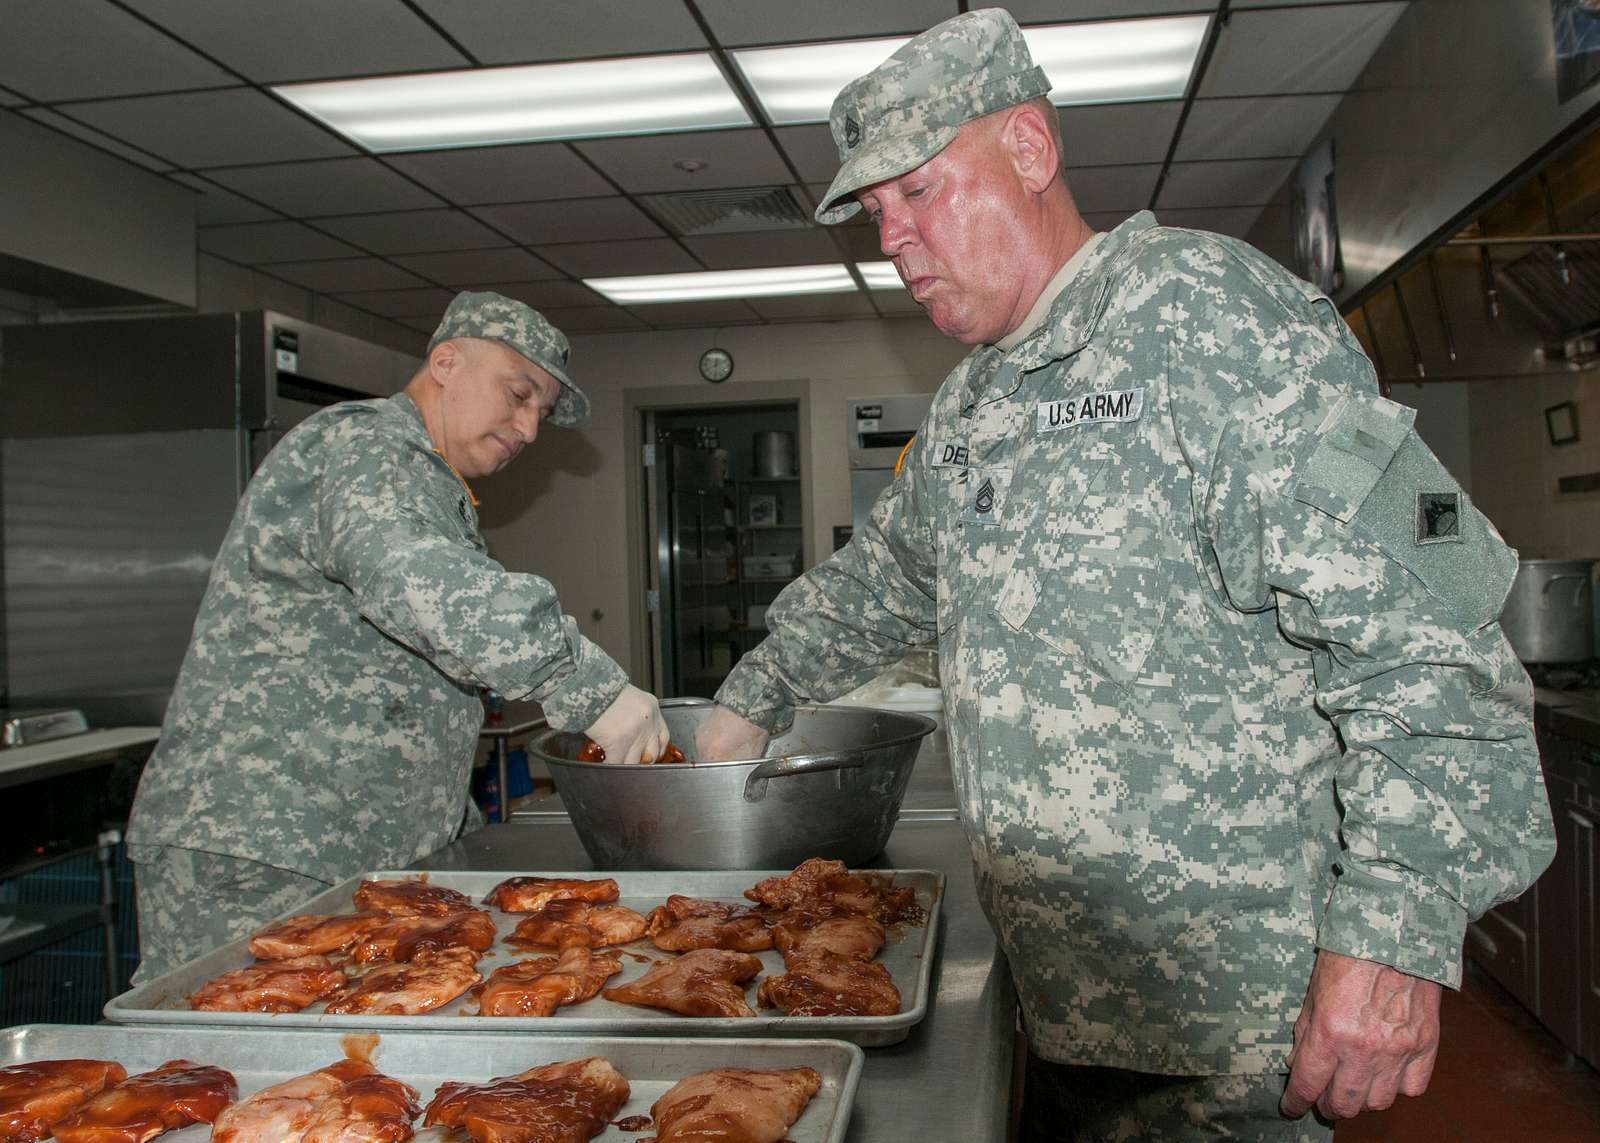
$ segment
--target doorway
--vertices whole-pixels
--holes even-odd
[[[766,635],[765,610],[780,590],[807,566],[808,483],[800,461],[804,438],[801,400],[780,400],[640,407],[636,419],[641,448],[639,579],[644,588],[646,672],[650,689],[664,697],[711,697],[740,658]]]

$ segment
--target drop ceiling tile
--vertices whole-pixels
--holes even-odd
[[[523,249],[515,247],[396,256],[394,261],[421,276],[457,289],[477,288],[503,282],[518,282],[561,277],[561,272]]]
[[[545,311],[545,316],[559,329],[569,335],[576,334],[633,331],[643,331],[650,328],[627,311],[613,305],[588,307],[553,309]]]
[[[1064,108],[1060,110],[1064,157],[1067,167],[1164,161],[1182,110],[1181,100]]]
[[[1197,209],[1164,209],[1158,212],[1158,220],[1163,225],[1183,227],[1219,233],[1243,239],[1259,218],[1263,208],[1259,206]]]
[[[81,140],[89,144],[147,169],[165,172],[173,169],[171,165],[107,136],[96,129],[80,124],[60,113],[44,108],[29,108],[18,113]]]
[[[1084,218],[1091,228],[1098,232],[1108,232],[1120,225],[1137,211],[1112,211],[1085,214]]]
[[[4,11],[5,34],[0,35],[0,71],[9,86],[37,101],[51,101],[160,92],[239,83],[239,79],[124,10],[102,0],[68,3],[57,0],[7,0]]]
[[[923,307],[912,298],[908,291],[901,289],[896,290],[875,290],[871,292],[871,299],[880,312],[889,315],[907,315],[926,316]]]
[[[427,285],[422,280],[398,267],[375,258],[357,258],[326,261],[304,261],[275,264],[264,268],[266,272],[319,292],[332,293],[421,287]]]
[[[532,245],[544,243],[606,241],[660,236],[664,232],[634,204],[620,197],[473,207],[474,214],[521,242]]]
[[[574,277],[584,278],[699,271],[705,269],[677,243],[669,239],[647,239],[638,241],[544,246],[536,252],[547,261]]]
[[[196,223],[203,226],[272,220],[278,217],[276,212],[251,202],[198,176],[177,174],[173,179],[196,191]]]
[[[422,288],[344,293],[337,296],[339,301],[386,317],[403,318],[417,317],[432,319],[427,331],[436,327],[443,312],[455,296],[453,291],[431,288]]]
[[[849,260],[861,262],[884,261],[886,257],[881,248],[876,228],[870,226],[834,228],[838,236],[843,242]]]
[[[1067,5],[1058,0],[1010,0],[1005,6],[1020,24],[1058,23],[1068,20],[1115,19],[1145,16],[1199,13],[1215,13],[1220,0],[1075,0]]]
[[[1299,156],[1308,149],[1343,97],[1335,94],[1319,95],[1195,100],[1176,153],[1178,159],[1228,159]]]
[[[871,3],[797,4],[789,0],[699,0],[698,7],[717,39],[725,46],[813,41],[914,34],[957,14],[961,10],[955,0],[875,0]]]
[[[579,282],[564,280],[497,284],[495,291],[539,309],[596,307],[610,304],[603,297]]]
[[[753,298],[747,299],[746,304],[764,318],[774,321],[823,321],[877,316],[877,312],[867,295],[859,291],[849,293]]]
[[[529,3],[525,0],[476,0],[468,5],[455,0],[418,0],[421,8],[485,65],[621,56],[632,54],[703,49],[708,45],[685,4],[650,0],[587,0],[583,3]]]
[[[223,169],[209,172],[211,179],[296,217],[362,213],[430,207],[440,203],[436,197],[385,166],[380,160],[362,157]]]
[[[403,317],[393,319],[399,324],[423,333],[431,335],[436,329],[438,324],[437,319],[426,317]]]
[[[1274,160],[1235,160],[1211,162],[1174,163],[1162,188],[1157,205],[1159,209],[1237,206],[1258,206],[1269,202],[1297,163],[1295,159]]]
[[[710,327],[743,324],[759,324],[762,319],[740,300],[730,299],[666,303],[632,307],[630,312],[654,328],[682,328],[706,326]]]
[[[461,211],[445,209],[345,216],[318,220],[319,226],[371,252],[386,255],[465,250],[503,246],[505,240],[480,222]]]
[[[1067,170],[1067,181],[1079,210],[1085,212],[1141,209],[1148,205],[1161,169],[1161,163],[1122,166],[1094,167]]]
[[[247,264],[262,264],[326,258],[357,257],[361,252],[343,242],[294,221],[274,221],[202,228],[197,230],[196,243],[201,250]]]
[[[532,144],[456,149],[388,155],[389,162],[456,204],[473,205],[613,195],[616,189],[564,143],[538,143]]]
[[[409,71],[439,70],[464,66],[470,62],[399,0],[274,0],[269,4],[218,3],[214,0],[130,0],[131,6],[191,44],[253,80],[267,83]]]
[[[782,184],[793,178],[776,149],[760,129],[746,129],[662,134],[576,142],[575,147],[627,192],[641,193]],[[701,164],[692,174],[673,165],[680,161]]]
[[[281,161],[349,154],[352,149],[268,96],[248,88],[154,96],[75,105],[70,109],[73,116],[182,166],[201,167]]]
[[[1258,95],[1344,91],[1349,89],[1406,6],[1405,0],[1386,3],[1367,3],[1235,12],[1219,38],[1200,89],[1201,96]]]
[[[718,270],[838,262],[844,259],[830,235],[820,228],[807,230],[783,231],[687,237],[682,241],[709,269]]]
[[[840,164],[829,127],[825,123],[777,128],[774,132],[780,146],[794,164],[803,180],[827,183],[837,174]]]
[[[24,97],[5,88],[0,87],[0,106],[6,107],[17,106],[29,101]]]

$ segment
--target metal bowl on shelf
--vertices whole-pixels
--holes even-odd
[[[702,700],[666,700],[661,707],[673,741],[689,756],[689,764],[621,765],[577,761],[586,736],[547,728],[530,739],[529,752],[546,763],[583,845],[598,868],[610,870],[780,869],[819,856],[861,866],[881,852],[895,825],[921,740],[936,728],[932,719],[906,712],[825,706],[801,706],[789,731],[771,741],[765,758],[699,764],[693,759],[695,732],[714,708]]]

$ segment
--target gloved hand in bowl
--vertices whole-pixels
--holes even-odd
[[[695,738],[696,758],[701,762],[760,759],[764,755],[770,736],[767,731],[728,708],[718,704],[697,729]]]
[[[656,697],[629,684],[614,701],[585,732],[600,749],[604,758],[617,763],[636,764],[642,761],[655,761],[669,745],[669,730],[662,716]]]

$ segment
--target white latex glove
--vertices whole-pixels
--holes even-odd
[[[585,732],[604,752],[605,763],[637,764],[641,762],[654,762],[666,748],[669,740],[669,730],[660,712],[658,700],[655,696],[628,684],[617,698]]]
[[[770,737],[767,731],[747,720],[730,709],[719,704],[700,725],[695,736],[695,758],[699,762],[760,759],[763,755]]]

